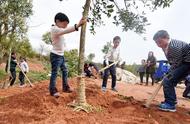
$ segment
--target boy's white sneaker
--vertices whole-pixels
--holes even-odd
[[[105,92],[106,92],[106,87],[102,87],[102,91]]]
[[[22,84],[24,85],[21,85],[18,87],[22,88],[26,86],[26,84]]]

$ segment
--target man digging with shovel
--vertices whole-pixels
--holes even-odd
[[[162,48],[163,52],[164,52],[167,59],[171,66],[171,67],[167,75],[168,76],[165,76],[162,83],[163,83],[163,89],[164,93],[165,101],[160,104],[159,107],[160,110],[174,112],[176,111],[176,107],[177,101],[176,97],[175,88],[178,82],[179,82],[187,76],[189,71],[190,71],[190,45],[182,41],[171,39],[170,38],[168,32],[164,30],[160,30],[154,35],[153,39],[156,43],[158,47]]]

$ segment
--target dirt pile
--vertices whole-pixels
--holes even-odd
[[[3,90],[0,91],[0,123],[3,124],[13,123],[16,124],[26,123],[37,124],[140,124],[138,123],[145,124],[190,124],[190,115],[187,115],[188,111],[182,108],[178,108],[178,111],[175,113],[169,113],[158,111],[154,104],[151,109],[147,109],[142,107],[142,102],[136,100],[132,97],[129,97],[116,94],[110,91],[103,93],[97,83],[97,80],[90,79],[86,79],[86,90],[87,102],[97,108],[97,110],[91,113],[79,112],[74,112],[72,108],[68,107],[67,104],[71,102],[75,99],[76,95],[76,85],[77,81],[75,78],[70,80],[71,87],[74,87],[74,92],[70,94],[60,92],[61,94],[60,98],[57,99],[50,96],[48,92],[48,85],[49,81],[43,81],[42,83],[35,85],[35,87],[31,89],[29,88],[24,89],[14,88]],[[61,91],[61,82],[62,81],[58,80],[58,90]],[[6,91],[8,94],[5,98]]]

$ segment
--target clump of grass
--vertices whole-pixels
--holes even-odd
[[[0,96],[0,103],[2,103],[5,99],[7,97]]]
[[[0,80],[1,80],[6,76],[6,72],[4,70],[0,69]]]
[[[135,99],[131,96],[127,97],[129,96],[124,96],[119,94],[119,96],[118,94],[119,99],[128,101],[129,100],[133,100]]]
[[[48,74],[43,72],[40,72],[30,71],[27,75],[31,82],[41,81],[44,80],[48,80],[49,78]]]
[[[100,106],[95,106],[97,107],[93,107],[93,110],[96,112],[103,112],[103,108]]]

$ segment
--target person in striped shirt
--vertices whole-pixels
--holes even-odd
[[[153,35],[153,39],[156,43],[158,47],[162,48],[162,49],[165,54],[166,58],[167,58],[170,65],[171,65],[170,69],[168,73],[164,78],[162,84],[163,82],[163,89],[164,93],[165,101],[160,104],[159,107],[160,110],[174,112],[176,111],[176,107],[175,106],[177,103],[175,88],[178,82],[179,82],[187,76],[190,70],[190,46],[188,43],[178,40],[170,39],[170,37],[167,31],[163,30],[159,30],[161,31],[156,32],[154,36]]]

